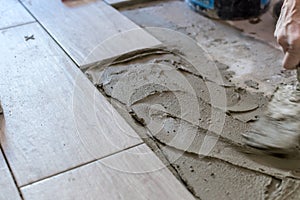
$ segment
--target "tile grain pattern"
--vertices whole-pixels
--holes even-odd
[[[45,0],[21,0],[30,11],[80,67],[85,65],[89,65],[104,60],[117,57],[123,54],[141,49],[152,47],[160,44],[160,42],[109,5],[100,0],[85,3],[75,6],[68,6],[57,0],[53,1]]]
[[[14,26],[20,25],[26,23],[33,22],[35,21],[22,5],[17,1],[19,0],[0,0],[0,29],[2,29]]]
[[[190,200],[195,199],[187,190],[171,173],[145,144],[130,149],[82,167],[69,171],[65,173],[37,183],[21,188],[25,199],[38,200],[42,199],[45,200],[59,199],[68,200],[79,200],[83,199],[108,200],[131,200],[135,199],[144,200],[170,199],[175,200]]]
[[[142,142],[135,132],[96,89],[85,76],[65,54],[42,28],[37,24],[30,24],[0,31],[0,40],[3,45],[0,51],[1,57],[0,61],[1,71],[0,88],[1,100],[6,122],[5,131],[1,136],[1,143],[19,186],[25,185],[83,164],[141,143]],[[33,35],[36,39],[24,41],[24,35]]]
[[[21,200],[19,193],[8,168],[1,152],[0,153],[0,193],[0,199],[3,200]]]
[[[21,200],[18,190],[14,182],[11,174],[5,160],[1,151],[0,152],[0,200]],[[4,117],[1,113],[1,104],[0,107],[0,133],[2,136],[4,129]]]

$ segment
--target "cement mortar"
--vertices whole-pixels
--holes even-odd
[[[279,82],[289,82],[291,74],[281,73],[280,59],[281,53],[267,45],[245,37],[225,25],[207,19],[189,10],[183,2],[175,2],[160,3],[156,6],[135,9],[122,12],[136,22],[143,26],[160,26],[179,30],[197,39],[197,43],[172,31],[161,31],[157,29],[147,29],[150,33],[163,42],[164,46],[139,52],[134,55],[126,55],[121,57],[109,64],[85,68],[84,71],[94,84],[110,99],[119,102],[117,108],[138,133],[147,132],[141,136],[150,147],[158,150],[157,154],[166,164],[171,163],[173,172],[180,175],[179,179],[183,180],[192,193],[197,197],[204,199],[280,199],[288,198],[297,199],[299,186],[298,160],[290,160],[288,165],[283,165],[287,160],[252,154],[243,144],[242,134],[250,129],[250,123],[257,120],[258,116],[263,112],[268,101],[268,96],[272,94]],[[250,80],[256,81],[255,88]],[[199,43],[205,50],[199,48]]]
[[[268,95],[272,94],[280,82],[290,82],[289,78],[294,76],[294,72],[283,72],[281,65],[283,55],[281,51],[273,47],[262,42],[246,36],[238,30],[229,26],[225,22],[212,20],[191,11],[185,3],[180,1],[175,1],[166,3],[158,3],[156,6],[142,7],[138,9],[127,10],[123,10],[122,13],[139,25],[143,27],[162,27],[167,28],[181,32],[193,38],[216,60],[228,66],[230,71],[234,71],[235,74],[232,80],[236,85],[245,88],[255,91],[255,89],[246,85],[244,81],[252,80],[258,83],[258,90],[263,92]],[[268,28],[272,29],[273,24]],[[267,32],[272,32],[272,30]]]
[[[227,163],[217,159],[213,159],[205,157],[200,157],[190,154],[184,154],[171,164],[178,170],[179,175],[181,175],[188,186],[193,186],[191,189],[199,199],[239,199],[243,200],[254,199],[264,199],[281,200],[285,199],[294,200],[299,199],[300,192],[300,182],[289,178],[281,179],[274,178],[249,170],[237,168]],[[173,160],[183,153],[171,148],[162,148],[164,153],[168,158],[169,160]]]

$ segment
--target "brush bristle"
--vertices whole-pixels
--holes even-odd
[[[267,110],[264,115],[256,122],[254,124],[251,130],[243,135],[246,141],[245,140],[246,145],[247,145],[265,152],[269,154],[289,154],[300,153],[300,148],[299,150],[300,142],[300,123],[299,119],[300,115],[300,104],[297,100],[300,96],[299,92],[296,88],[296,86],[287,85],[282,87],[277,90],[268,106]]]

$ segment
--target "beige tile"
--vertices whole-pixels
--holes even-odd
[[[119,199],[126,200],[134,200],[132,199],[147,200],[167,199],[176,200],[187,200],[194,199],[184,186],[179,182],[146,145],[139,146],[122,152],[90,164],[67,172],[40,182],[21,188],[24,198],[30,200],[50,200],[54,199],[69,200],[79,200],[83,199],[96,200],[115,200]]]
[[[100,0],[96,1],[87,1],[78,5],[73,6],[67,5],[58,0],[54,1],[44,0],[22,0],[26,6],[47,30],[72,58],[80,66],[82,66],[122,55],[122,54],[137,50],[152,47],[161,43],[139,27],[106,3]]]
[[[132,5],[146,2],[149,2],[149,0],[106,0],[104,1],[111,5],[117,8],[119,8]]]
[[[1,143],[19,185],[24,185],[91,161],[135,145],[141,143],[141,140],[134,131],[72,62],[41,27],[37,24],[31,24],[0,31],[0,40],[2,44],[0,50],[1,59],[0,60],[0,95],[6,121],[4,133],[1,137]],[[25,41],[24,36],[34,35],[34,40]]]
[[[1,151],[0,152],[0,199],[3,200],[21,200],[18,190],[14,182],[11,174],[8,167],[6,162]],[[0,133],[2,136],[3,132],[4,124],[3,115],[1,115],[1,104],[0,106]]]
[[[22,24],[31,22],[35,21],[33,18],[26,10],[18,1],[19,0],[0,0],[0,29],[7,28],[12,26],[16,26]]]

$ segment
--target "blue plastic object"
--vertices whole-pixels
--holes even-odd
[[[267,10],[270,3],[270,0],[186,0],[186,1],[191,8],[196,11],[209,17],[221,19],[226,20],[238,20],[243,19],[256,18]]]

